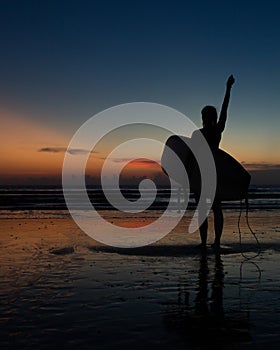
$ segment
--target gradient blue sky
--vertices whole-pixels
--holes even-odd
[[[233,88],[228,121],[222,144],[223,148],[245,163],[263,164],[263,168],[279,164],[279,133],[280,49],[279,45],[280,33],[279,21],[280,5],[277,1],[144,1],[26,1],[1,0],[0,5],[0,33],[1,39],[0,89],[1,107],[34,123],[60,133],[65,141],[86,120],[95,113],[117,104],[136,101],[149,101],[168,105],[182,112],[200,126],[200,109],[207,104],[212,104],[220,108],[228,75],[233,73],[237,80]],[[48,145],[42,143],[42,147],[65,146],[57,143]]]

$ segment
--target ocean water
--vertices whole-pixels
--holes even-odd
[[[67,210],[62,188],[58,187],[43,186],[39,187],[32,187],[0,187],[0,211],[15,210]],[[250,209],[280,209],[280,187],[263,186],[251,187],[248,194]],[[180,209],[184,203],[185,199],[182,189],[178,189],[178,194],[171,200],[170,197],[170,189],[166,188],[159,188],[155,197],[153,191],[148,189],[143,190],[147,204],[149,210],[162,210],[166,208],[170,201],[171,201],[171,208],[175,210]],[[88,187],[88,196],[93,206],[98,210],[103,210],[115,209],[107,200],[102,189]],[[140,191],[136,188],[122,188],[121,191],[123,195],[128,201],[135,202],[140,198]],[[241,201],[229,201],[223,203],[223,207],[229,209],[240,209]],[[77,208],[83,208],[79,201],[80,191],[71,189],[71,196],[77,199]],[[189,193],[188,209],[193,209],[196,205],[192,194]],[[108,190],[112,195],[116,194],[116,190]]]

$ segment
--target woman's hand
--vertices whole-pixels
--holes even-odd
[[[233,76],[234,75],[230,75],[227,81],[227,87],[232,87],[233,83],[234,85],[235,80]]]

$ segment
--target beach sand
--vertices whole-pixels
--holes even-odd
[[[279,347],[280,305],[280,282],[279,258],[280,210],[257,210],[250,213],[250,223],[261,245],[261,253],[255,256],[258,251],[257,243],[247,227],[244,217],[241,222],[243,256],[240,251],[237,221],[239,212],[227,210],[225,214],[225,226],[220,254],[215,254],[210,247],[214,235],[209,233],[209,247],[205,255],[195,248],[199,241],[198,232],[186,233],[186,228],[191,212],[187,213],[175,230],[158,242],[146,247],[131,249],[119,249],[100,244],[82,232],[68,215],[36,215],[36,211],[17,213],[1,220],[0,236],[1,288],[0,349],[47,349],[54,347],[89,349],[143,348],[152,349],[205,349],[209,348],[226,349],[275,349]],[[108,210],[102,214],[110,221],[121,226],[130,227],[146,224],[155,218],[159,213],[151,211],[135,219]],[[243,255],[252,259],[245,259]]]

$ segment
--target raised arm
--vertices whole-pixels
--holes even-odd
[[[227,81],[226,86],[226,90],[219,118],[218,125],[221,131],[223,131],[225,127],[225,125],[227,118],[227,112],[230,96],[230,94],[231,88],[235,81],[233,75],[230,75]]]

